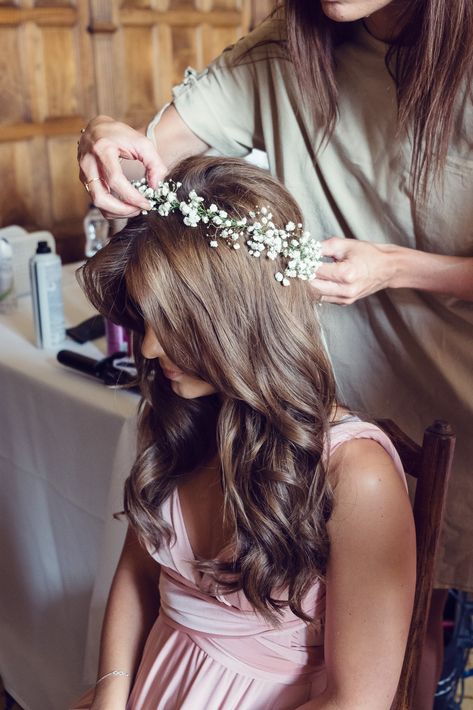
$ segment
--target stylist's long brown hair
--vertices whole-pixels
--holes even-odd
[[[82,268],[81,278],[88,298],[103,315],[136,331],[136,355],[143,397],[139,422],[139,453],[126,485],[125,510],[140,538],[156,549],[173,535],[162,519],[161,507],[183,477],[218,452],[228,526],[234,537],[234,551],[227,559],[199,560],[196,567],[213,575],[224,591],[243,589],[250,602],[264,615],[276,622],[279,609],[288,604],[297,615],[306,619],[300,602],[311,584],[325,572],[329,548],[326,525],[331,511],[331,494],[321,457],[334,397],[334,385],[329,364],[320,345],[318,328],[308,285],[294,278],[288,288],[280,285],[273,276],[282,265],[268,259],[251,257],[244,245],[238,252],[222,242],[218,248],[209,247],[208,226],[185,227],[180,213],[161,218],[156,212],[134,219]],[[194,157],[186,160],[172,171],[169,178],[182,183],[177,196],[185,200],[191,189],[233,216],[245,216],[257,206],[270,205],[276,225],[301,221],[299,209],[287,191],[267,173],[237,159]],[[145,360],[140,353],[144,322],[152,327],[166,353],[179,368],[212,384],[219,394],[186,401],[173,393],[156,360]]]
[[[424,195],[430,177],[439,176],[445,161],[455,113],[455,106],[461,106],[462,101],[471,97],[473,66],[473,0],[411,0],[398,5],[405,10],[400,19],[401,31],[391,44],[385,60],[397,84],[399,132],[409,131],[413,142],[412,169],[414,188]],[[284,0],[289,54],[293,60],[304,100],[309,102],[315,115],[319,115],[329,137],[334,126],[337,112],[337,91],[333,48],[344,39],[350,31],[350,23],[337,23],[327,18],[321,9],[320,0]]]

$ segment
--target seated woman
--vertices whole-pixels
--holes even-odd
[[[87,702],[78,705],[96,710],[277,710],[288,709],[389,710],[399,678],[412,608],[415,579],[415,531],[401,463],[388,438],[375,425],[364,422],[338,405],[330,365],[321,343],[313,292],[306,281],[318,266],[319,248],[302,229],[300,209],[285,188],[267,173],[236,159],[193,157],[177,165],[156,192],[142,186],[154,209],[134,219],[82,268],[81,279],[89,299],[102,314],[133,330],[135,355],[142,389],[137,459],[125,486],[125,511],[130,525],[111,589],[102,634],[99,679]]]

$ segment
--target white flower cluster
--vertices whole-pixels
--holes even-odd
[[[272,221],[272,214],[266,206],[249,213],[248,217],[237,219],[229,217],[226,211],[220,209],[213,203],[207,209],[204,205],[204,198],[198,196],[194,190],[190,192],[187,201],[180,201],[176,195],[181,183],[159,181],[156,191],[150,187],[144,179],[132,183],[151,204],[150,210],[156,211],[162,216],[167,216],[171,213],[179,211],[183,216],[184,225],[195,227],[201,222],[212,228],[209,245],[214,248],[218,247],[218,239],[223,239],[236,250],[240,248],[240,240],[244,241],[251,256],[259,258],[263,253],[272,260],[283,255],[287,260],[287,265],[283,272],[276,272],[275,279],[286,287],[290,284],[289,278],[299,278],[305,280],[313,280],[322,261],[321,243],[310,238],[310,233],[303,230],[303,225],[290,222],[282,229],[276,227]]]

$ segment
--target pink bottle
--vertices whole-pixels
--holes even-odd
[[[105,318],[105,331],[107,346],[107,356],[120,352],[127,354],[129,353],[129,339],[127,331],[124,327],[115,324]]]

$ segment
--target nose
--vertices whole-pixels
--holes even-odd
[[[162,357],[165,353],[156,336],[154,332],[150,326],[146,326],[145,331],[145,335],[141,347],[141,352],[144,358],[149,359],[153,359],[157,358]]]

